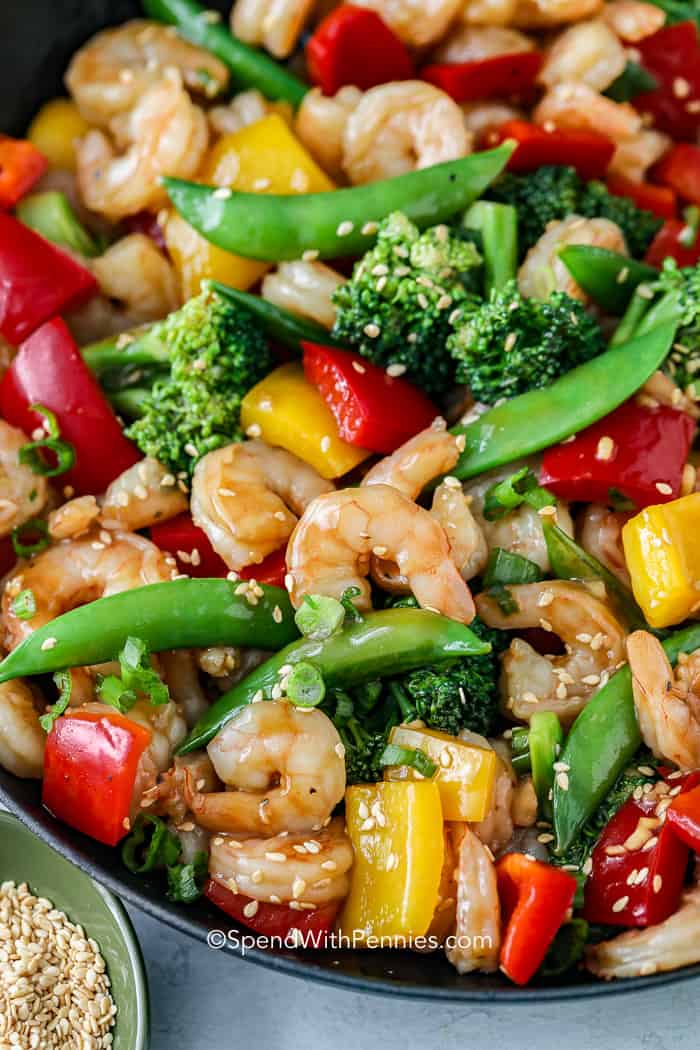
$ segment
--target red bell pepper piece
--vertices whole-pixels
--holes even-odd
[[[609,174],[606,181],[609,192],[614,195],[631,199],[638,208],[649,211],[662,218],[673,219],[677,216],[677,201],[675,192],[671,188],[654,185],[650,183],[633,181],[623,176],[615,174]]]
[[[686,143],[680,143],[673,146],[653,170],[653,176],[662,183],[672,188],[681,197],[695,204],[700,204],[700,147]]]
[[[543,57],[539,52],[532,50],[499,55],[477,61],[457,63],[431,64],[420,70],[420,77],[444,91],[458,103],[495,97],[505,98],[519,95],[533,86],[543,62]]]
[[[611,490],[623,495],[639,508],[676,499],[680,495],[682,475],[695,430],[695,422],[686,414],[666,406],[648,407],[628,401],[608,416],[579,433],[573,440],[552,447],[544,453],[540,483],[561,498],[569,500],[604,503],[609,502]]]
[[[681,791],[676,797],[666,812],[666,822],[678,838],[694,852],[700,853],[700,787],[698,783],[700,776],[696,771],[682,779],[672,779],[668,781],[672,790],[677,787],[681,786]]]
[[[128,833],[130,815],[140,759],[151,740],[150,731],[116,712],[105,713],[74,710],[57,719],[46,740],[42,802],[52,814],[72,827],[112,847]]]
[[[0,577],[4,577],[14,566],[17,560],[17,555],[15,551],[10,537],[6,537],[0,540]]]
[[[38,403],[55,414],[62,436],[76,451],[75,465],[59,478],[62,484],[72,486],[76,494],[100,494],[112,480],[142,457],[137,447],[127,440],[115,415],[93,375],[85,364],[67,327],[59,317],[42,326],[24,343],[0,382],[0,416],[29,435],[44,422],[41,416],[29,407]]]
[[[405,441],[430,425],[438,414],[437,409],[423,393],[405,379],[389,376],[385,371],[351,352],[304,342],[304,354],[303,361],[306,378],[317,387],[334,415],[341,438],[349,443],[379,453],[390,454]]]
[[[660,268],[666,258],[673,258],[680,267],[693,267],[700,261],[700,236],[696,235],[693,245],[684,244],[679,238],[687,232],[687,226],[685,222],[679,219],[669,219],[664,224],[654,238],[645,255],[645,261],[649,264]]]
[[[189,513],[182,513],[174,518],[150,527],[150,538],[160,549],[174,555],[182,572],[194,577],[209,578],[227,576],[229,569],[213,548],[205,532],[194,523]],[[286,571],[285,554],[287,549],[283,547],[271,554],[260,563],[249,566],[239,572],[241,579],[254,579],[260,583],[283,587]]]
[[[42,153],[29,141],[15,139],[8,136],[0,136],[0,208],[9,209],[14,207],[47,170],[48,162]]]
[[[604,135],[589,131],[558,130],[548,131],[543,127],[518,119],[514,119],[506,122],[486,136],[489,146],[495,146],[508,139],[516,140],[517,146],[508,162],[508,169],[517,172],[533,171],[544,165],[568,165],[574,167],[581,178],[587,180],[604,176],[614,152],[615,144]]]
[[[530,858],[520,853],[509,853],[502,857],[496,865],[497,882],[504,928],[500,956],[500,966],[507,976],[518,985],[525,985],[539,968],[555,935],[566,919],[572,906],[577,887],[576,878],[563,870]]]
[[[348,4],[343,4],[330,13],[320,24],[309,40],[306,49],[306,58],[310,79],[327,95],[334,95],[342,86],[353,85],[364,90],[392,81],[409,79],[414,76],[413,60],[403,43],[375,11]]]
[[[687,21],[666,27],[634,44],[640,55],[640,64],[657,80],[658,85],[654,90],[634,97],[634,105],[640,112],[651,114],[657,127],[678,139],[694,140],[700,124],[700,42],[695,21]]]
[[[53,316],[80,305],[98,291],[97,282],[91,273],[65,253],[9,215],[0,213],[0,333],[12,346],[17,346],[42,324]]]
[[[294,910],[287,905],[259,902],[254,915],[246,915],[244,909],[251,904],[251,898],[241,894],[235,894],[215,879],[210,879],[205,886],[204,894],[214,904],[237,922],[262,936],[279,938],[283,941],[293,931],[297,931],[308,940],[303,946],[308,948],[321,949],[325,947],[328,934],[332,931],[340,903],[335,902],[313,910]]]

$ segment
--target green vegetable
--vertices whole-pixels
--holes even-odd
[[[35,595],[31,589],[24,589],[11,601],[10,608],[13,615],[22,620],[31,620],[36,614],[37,608]]]
[[[47,191],[26,196],[17,204],[16,213],[20,221],[51,242],[88,259],[100,255],[104,247],[83,227],[64,192],[57,191]]]
[[[547,506],[555,506],[556,498],[544,488],[540,486],[536,476],[530,468],[524,467],[519,471],[488,488],[484,497],[484,517],[489,521],[499,520],[525,503],[538,511]]]
[[[319,595],[306,595],[301,605],[295,614],[295,623],[301,634],[313,640],[319,640],[330,636],[342,626],[346,614],[345,609],[340,601],[330,597]]]
[[[617,672],[610,680],[589,702],[577,718],[568,736],[561,758],[569,767],[567,791],[554,783],[554,828],[556,836],[556,854],[561,855],[567,851],[579,831],[602,801],[620,773],[631,760],[641,742],[634,706],[630,669],[626,667]],[[696,625],[673,634],[662,643],[672,665],[681,652],[693,652],[700,647],[700,626]]]
[[[280,680],[280,669],[303,662],[313,664],[322,676],[326,689],[347,688],[383,677],[391,676],[430,664],[454,661],[461,657],[487,653],[490,647],[464,625],[429,611],[404,608],[371,613],[360,623],[350,625],[321,641],[303,639],[293,643],[269,659],[216,701],[194,728],[179,750],[181,755],[206,745],[236,712],[258,694],[269,697]]]
[[[170,362],[169,352],[158,337],[157,324],[138,327],[130,332],[112,336],[82,348],[80,353],[87,364],[101,382],[104,377],[114,373],[119,374],[128,372],[132,375],[144,369],[147,376],[153,368],[167,373]]]
[[[673,260],[667,258],[657,281],[651,288],[656,294],[656,298],[647,302],[648,308],[640,322],[635,334],[643,335],[652,332],[662,324],[673,323],[678,325],[672,351],[664,363],[663,369],[682,390],[693,385],[700,368],[700,266],[680,269]]]
[[[513,585],[541,581],[543,577],[539,565],[518,554],[499,547],[495,547],[490,550],[489,559],[482,580],[484,586],[487,590],[496,586]]]
[[[678,240],[684,247],[691,248],[695,245],[700,234],[700,208],[696,205],[691,205],[686,207],[683,213],[685,225],[678,236]]]
[[[531,766],[529,744],[529,726],[514,726],[511,732],[511,762],[514,770],[518,776],[523,776],[531,773]]]
[[[197,460],[208,452],[241,438],[240,408],[243,397],[272,367],[273,361],[266,341],[254,316],[208,290],[191,300],[152,329],[148,338],[158,340],[166,351],[170,365],[168,377],[158,379],[141,406],[141,416],[125,431],[144,453],[154,457],[175,473],[191,473]]]
[[[656,78],[636,61],[628,60],[623,71],[602,94],[619,103],[630,102],[639,95],[656,90],[659,86]]]
[[[55,414],[38,403],[30,406],[30,410],[35,412],[43,417],[46,436],[27,443],[19,450],[18,457],[20,463],[29,466],[33,473],[46,477],[56,477],[66,472],[74,465],[76,456],[74,447],[60,437],[60,429]],[[49,453],[49,460],[45,457]]]
[[[54,723],[67,709],[70,702],[72,690],[72,677],[70,671],[60,671],[53,675],[54,683],[59,691],[59,698],[39,720],[41,726],[47,734],[51,732]]]
[[[217,56],[230,70],[237,86],[257,89],[269,99],[281,99],[291,102],[295,107],[300,104],[309,87],[290,73],[285,66],[276,62],[266,54],[247,45],[232,35],[216,15],[207,10],[194,0],[143,0],[144,10],[147,16],[176,26],[179,34],[187,40]]]
[[[323,701],[325,694],[325,686],[322,674],[314,664],[303,661],[293,667],[286,679],[286,693],[289,699],[296,705],[302,707],[316,707]]]
[[[700,8],[696,0],[652,0],[650,1],[667,13],[667,23],[672,24],[689,20],[694,21],[700,26]]]
[[[360,597],[361,593],[360,588],[354,586],[350,586],[344,590],[340,599],[340,603],[343,607],[345,611],[346,623],[360,623],[364,622],[364,616],[357,608],[353,599]]]
[[[473,244],[460,239],[442,225],[422,232],[402,213],[393,213],[380,224],[375,245],[355,266],[352,279],[338,288],[333,297],[338,312],[332,334],[335,339],[343,341],[378,366],[399,365],[405,367],[407,377],[430,393],[439,394],[453,387],[455,366],[447,348],[454,312],[469,302],[472,296],[464,283],[479,264],[480,258]]]
[[[538,801],[538,811],[543,819],[552,820],[552,795],[555,778],[554,764],[558,760],[564,739],[564,735],[557,715],[553,711],[534,712],[530,718],[528,741],[533,784]]]
[[[273,650],[289,643],[297,633],[287,592],[279,588],[262,585],[263,597],[253,606],[239,590],[242,585],[223,579],[184,579],[149,585],[102,598],[67,612],[34,631],[0,663],[0,683],[22,676],[41,674],[76,666],[99,664],[116,658],[130,637],[141,638],[151,653],[173,649],[223,645],[252,646]]]
[[[130,636],[126,640],[118,658],[120,666],[120,675],[98,676],[97,692],[101,699],[123,713],[131,709],[141,696],[147,697],[154,706],[167,703],[170,698],[168,687],[152,667],[148,647],[142,639]]]
[[[144,874],[176,864],[181,853],[180,839],[170,831],[162,819],[150,813],[142,813],[137,817],[130,834],[123,842],[121,850],[122,863],[134,874]]]
[[[674,342],[676,323],[660,325],[644,336],[609,350],[558,379],[547,389],[530,391],[490,410],[471,423],[455,426],[452,432],[466,436],[466,446],[451,474],[463,480],[541,450],[563,440],[606,415],[638,390],[665,359]]]
[[[39,553],[48,547],[50,542],[47,522],[41,519],[32,519],[21,524],[14,529],[11,534],[11,540],[15,554],[19,557],[31,557]]]
[[[465,229],[478,232],[480,236],[483,251],[484,269],[484,290],[487,298],[493,290],[499,290],[516,277],[518,260],[518,215],[514,206],[485,200],[474,202],[464,216],[463,225]]]
[[[607,313],[618,315],[624,311],[637,287],[643,282],[652,281],[658,277],[658,271],[654,268],[616,252],[588,245],[568,245],[559,250],[559,254],[573,278],[586,294]]]
[[[559,929],[548,949],[546,956],[537,973],[543,977],[556,977],[561,976],[569,971],[579,963],[582,958],[589,933],[589,924],[582,918],[573,918]]]
[[[327,346],[340,345],[326,328],[277,306],[258,295],[254,295],[228,286],[215,281],[206,281],[201,284],[205,290],[209,288],[234,305],[251,313],[259,322],[268,338],[301,354],[301,342],[307,341]]]
[[[477,199],[506,164],[513,148],[509,145],[367,185],[321,193],[284,196],[236,192],[226,199],[217,196],[214,188],[171,178],[162,180],[171,200],[182,217],[208,240],[225,250],[268,262],[299,259],[306,251],[315,250],[322,259],[362,255],[376,232],[376,224],[394,211],[401,211],[420,227],[434,225],[464,209]]]
[[[399,745],[387,744],[381,756],[381,765],[386,766],[406,766],[414,769],[425,778],[431,778],[437,772],[437,766],[423,750],[404,747]]]
[[[166,897],[171,901],[178,903],[191,903],[201,897],[208,877],[208,856],[204,851],[200,851],[195,854],[192,862],[170,866],[166,869],[167,883]]]
[[[495,290],[486,302],[466,308],[455,322],[455,331],[446,344],[456,361],[456,381],[466,383],[477,401],[492,405],[501,400],[550,386],[554,380],[602,353],[606,346],[599,324],[587,314],[582,304],[560,291],[556,291],[545,301],[523,296],[514,280]]]

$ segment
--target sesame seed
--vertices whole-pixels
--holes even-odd
[[[353,232],[354,228],[354,224],[351,220],[346,220],[341,222],[337,228],[336,233],[338,237],[345,237],[349,235]]]
[[[284,853],[279,852],[275,851],[266,851],[265,856],[269,861],[277,863],[283,863],[286,861],[286,857]]]
[[[629,902],[629,896],[626,895],[619,898],[613,903],[612,908],[612,912],[618,913],[624,910],[627,906]]]
[[[680,99],[684,99],[689,96],[691,89],[690,83],[684,77],[675,77],[672,86],[673,94]]]
[[[216,199],[224,200],[229,199],[232,195],[232,190],[228,187],[219,187],[213,192],[212,196]]]
[[[257,913],[259,908],[259,902],[256,900],[252,900],[246,904],[243,909],[243,914],[246,918],[250,918],[254,917]]]
[[[252,423],[247,427],[246,431],[246,435],[251,438],[257,438],[261,437],[262,433],[262,429],[260,425],[256,423]]]
[[[42,651],[48,651],[54,649],[57,644],[57,639],[54,637],[47,637],[42,643],[40,647]]]
[[[307,888],[307,882],[298,876],[294,880],[292,886],[292,896],[297,899],[301,897]]]
[[[517,340],[517,333],[511,331],[507,336],[504,343],[504,349],[507,353],[512,350]]]
[[[380,334],[381,330],[377,324],[373,323],[369,323],[365,325],[363,330],[365,334],[369,338],[373,339],[377,338]]]
[[[388,365],[386,369],[387,375],[393,378],[397,378],[404,375],[407,369],[405,365],[397,362]]]
[[[377,233],[378,229],[378,222],[370,221],[365,223],[362,227],[361,232],[364,236],[371,236]]]
[[[657,482],[655,486],[658,492],[663,495],[673,495],[673,490],[672,486],[667,483],[663,482]]]
[[[556,774],[556,782],[559,788],[564,791],[567,791],[569,787],[569,778],[567,773],[562,771]]]
[[[607,461],[611,459],[615,451],[616,446],[612,438],[606,435],[600,438],[596,449],[595,458],[601,461]]]
[[[657,894],[661,891],[663,883],[663,879],[661,875],[658,874],[653,877],[652,883],[652,888],[654,893]]]
[[[316,249],[308,249],[302,253],[302,260],[307,262],[311,262],[315,261],[319,258],[320,252]]]
[[[352,364],[353,369],[360,374],[365,374],[366,368],[359,362],[353,359]]]
[[[329,435],[324,435],[321,440],[320,445],[321,450],[323,453],[327,453],[331,446],[332,440]]]

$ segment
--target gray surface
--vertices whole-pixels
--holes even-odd
[[[700,1044],[698,1032],[698,1004],[700,980],[665,989],[611,998],[602,1004],[594,1000],[529,1007],[452,1007],[346,993],[270,973],[257,966],[220,954],[175,933],[132,909],[131,913],[144,951],[150,980],[153,1022],[152,1050],[236,1050],[255,1046],[256,1050],[488,1050],[665,1050],[696,1050]]]

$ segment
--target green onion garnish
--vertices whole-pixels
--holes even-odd
[[[48,522],[38,519],[33,519],[16,527],[10,535],[15,553],[19,557],[30,557],[41,552],[49,546]],[[32,536],[37,537],[32,540]]]
[[[384,766],[406,766],[414,769],[425,778],[430,778],[434,776],[437,770],[437,766],[423,750],[404,747],[396,744],[388,744],[382,753],[379,763]]]
[[[491,552],[483,577],[484,588],[489,588],[495,585],[515,585],[541,581],[543,577],[541,570],[537,564],[518,554],[496,546]]]
[[[60,437],[60,429],[55,414],[41,404],[36,403],[30,406],[30,410],[42,416],[47,437],[27,443],[20,450],[18,456],[20,464],[29,466],[33,473],[47,477],[55,477],[68,471],[75,463],[76,455],[74,447]]]
[[[301,661],[293,667],[286,680],[286,693],[289,700],[299,707],[316,707],[325,698],[325,683],[319,670],[309,662]]]
[[[29,620],[36,614],[37,608],[35,596],[31,589],[24,589],[17,595],[11,603],[10,608],[13,615],[22,620]]]
[[[54,673],[53,678],[54,682],[60,693],[59,698],[39,720],[41,726],[47,734],[51,732],[55,721],[59,717],[65,712],[69,705],[72,691],[72,679],[70,671],[62,671]]]
[[[490,521],[498,520],[525,503],[537,510],[557,504],[555,497],[538,483],[536,476],[529,468],[525,467],[505,479],[493,485],[485,492],[483,516]]]
[[[295,615],[295,622],[302,635],[313,640],[322,640],[329,637],[342,626],[346,614],[344,606],[334,598],[317,595],[306,595]]]

